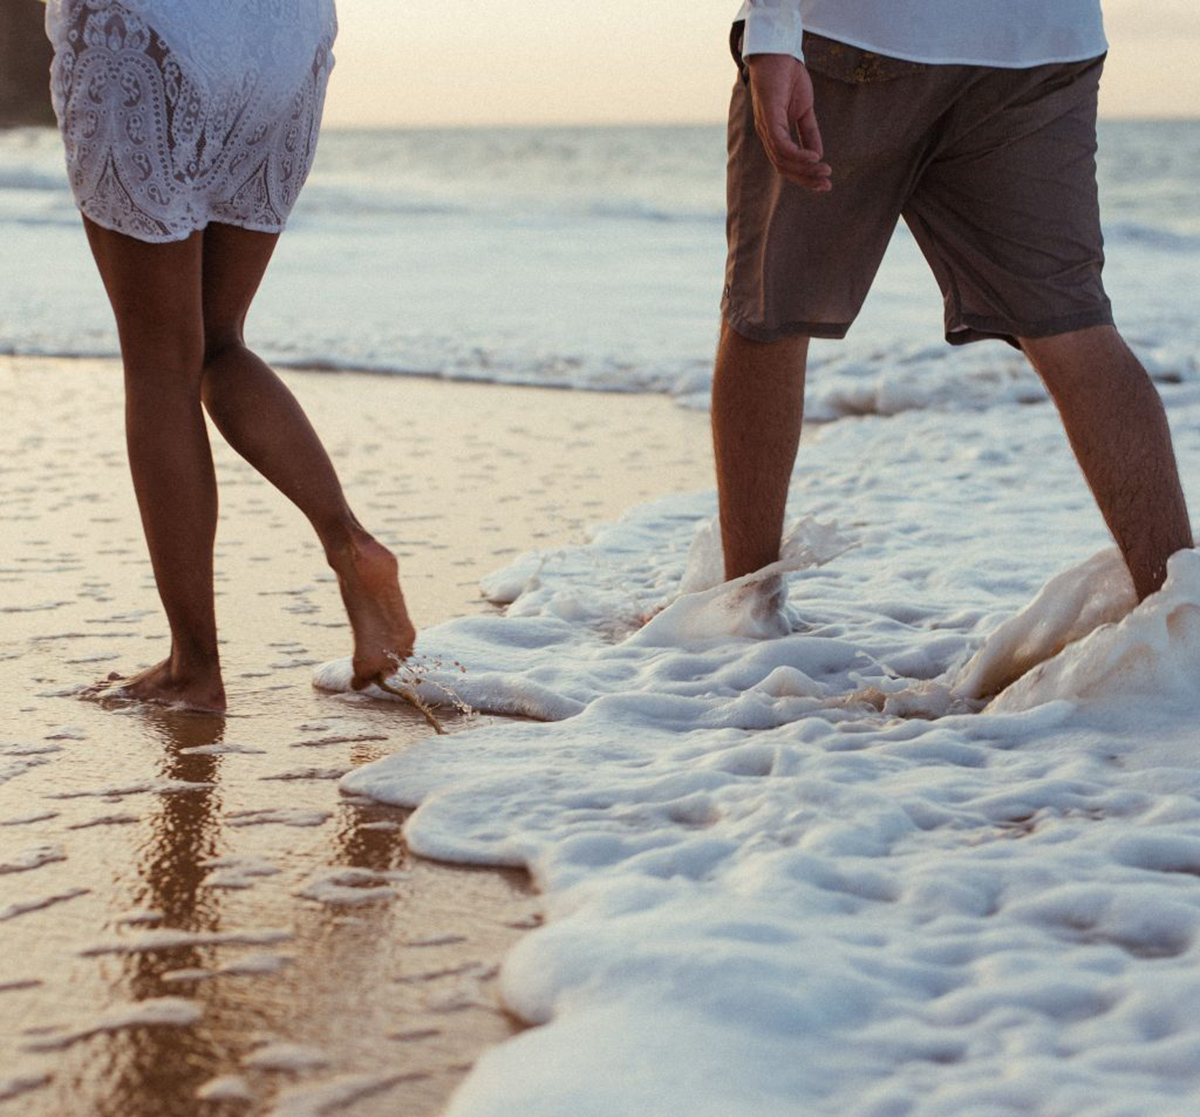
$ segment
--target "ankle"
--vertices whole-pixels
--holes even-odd
[[[221,669],[219,653],[215,646],[201,645],[194,642],[175,639],[172,643],[171,655],[168,661],[170,674],[175,682],[185,682],[199,680],[221,680]]]
[[[352,562],[364,551],[378,544],[375,538],[351,515],[346,515],[326,524],[318,525],[317,530],[329,564],[335,568],[348,562]]]

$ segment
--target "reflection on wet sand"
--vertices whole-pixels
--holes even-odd
[[[214,786],[181,794],[160,795],[143,824],[144,839],[135,851],[134,874],[122,882],[126,910],[142,913],[146,924],[192,932],[218,932],[221,928],[220,893],[203,889],[203,863],[217,853],[220,820],[219,757],[208,755],[186,755],[182,750],[219,744],[225,735],[224,720],[148,708],[137,713],[146,745],[158,746],[157,772],[162,778]],[[131,1029],[97,1037],[75,1051],[56,1076],[60,1090],[69,1081],[71,1096],[88,1099],[91,1112],[106,1115],[195,1113],[194,1093],[224,1060],[230,1029],[218,984],[188,990],[205,1010],[201,1023],[189,1028],[153,1027]],[[170,950],[134,953],[100,961],[113,1000],[136,1002],[180,993],[163,982],[163,974],[178,969],[203,969],[213,948],[185,946]]]
[[[402,812],[339,796],[337,774],[425,738],[430,730],[415,710],[312,691],[312,663],[344,654],[348,644],[336,588],[301,519],[237,458],[216,444],[224,500],[218,542],[218,600],[232,715],[226,722],[168,711],[79,701],[76,689],[113,670],[131,671],[162,658],[163,627],[124,463],[118,369],[110,363],[0,360],[0,382],[14,439],[0,467],[0,1110],[28,1117],[138,1117],[272,1114],[285,1098],[314,1113],[342,1095],[348,1117],[435,1115],[477,1054],[519,1028],[498,1005],[496,971],[503,954],[538,920],[539,905],[523,874],[438,866],[412,858],[401,839]],[[336,376],[289,377],[389,545],[401,553],[410,605],[423,624],[481,609],[476,581],[533,540],[563,541],[643,495],[698,486],[708,479],[703,420],[656,401]],[[675,429],[678,445],[660,456],[670,481],[646,470],[645,448]],[[391,449],[415,440],[418,452],[398,463]],[[568,451],[555,431],[574,432]]]
[[[529,921],[531,896],[521,876],[433,866],[410,859],[401,837],[401,813],[367,803],[337,800],[332,781],[274,780],[266,755],[283,749],[241,751],[230,738],[237,722],[145,708],[115,712],[140,764],[152,763],[157,789],[135,825],[107,827],[104,841],[79,837],[65,864],[87,860],[93,901],[102,897],[104,937],[76,944],[74,966],[92,969],[70,983],[78,997],[59,989],[37,1007],[72,1011],[20,1030],[26,1082],[43,1084],[21,1095],[22,1114],[92,1114],[103,1117],[192,1115],[214,1080],[243,1112],[267,1112],[271,1099],[354,1074],[369,1073],[351,1113],[391,1113],[400,1098],[409,1112],[434,1113],[480,1046],[508,1035],[518,1026],[500,1010],[492,988],[502,947]],[[318,792],[335,817],[324,827],[229,826],[240,799],[225,784],[246,784],[245,764],[266,768],[254,782],[255,799],[307,808]],[[104,1006],[180,1006],[198,1009],[199,1019],[130,1026],[105,1024]],[[66,811],[93,812],[95,799],[128,802],[146,797],[129,782],[109,780],[99,788],[67,791]],[[304,886],[327,878],[351,881],[327,894]],[[362,714],[387,718],[392,711],[363,702]],[[36,944],[32,959],[55,963]],[[479,918],[487,908],[504,918]],[[356,888],[359,880],[384,887]]]

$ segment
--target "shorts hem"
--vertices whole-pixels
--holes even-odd
[[[749,340],[764,343],[768,343],[789,338],[806,336],[813,338],[832,340],[842,340],[848,333],[851,323],[828,323],[801,321],[792,321],[776,326],[767,327],[750,323],[742,316],[723,308],[723,317],[730,327],[741,336]]]
[[[947,327],[945,337],[949,344],[959,346],[983,340],[1002,340],[1020,349],[1018,338],[1040,339],[1068,333],[1087,328],[1114,324],[1111,305],[1107,302],[1089,310],[1034,322],[1019,322],[1015,320],[973,315],[960,315],[957,325]]]

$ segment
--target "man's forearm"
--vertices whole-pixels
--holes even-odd
[[[786,54],[803,61],[801,0],[748,0],[744,10],[745,28],[742,50],[743,56],[758,54]]]

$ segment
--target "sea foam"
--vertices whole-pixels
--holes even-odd
[[[758,577],[721,585],[711,494],[671,498],[635,510],[582,545],[528,556],[488,584],[512,599],[506,616],[455,620],[420,636],[425,655],[466,665],[454,688],[481,698],[539,690],[528,710],[547,721],[470,725],[468,731],[426,740],[344,777],[343,789],[416,809],[404,828],[414,852],[448,860],[527,867],[543,894],[547,922],[510,953],[500,977],[506,1006],[539,1027],[485,1055],[450,1105],[451,1117],[631,1112],[650,1115],[754,1113],[936,1117],[967,1112],[1184,1114],[1200,1100],[1194,997],[1200,992],[1200,900],[1191,886],[1200,838],[1200,755],[1195,750],[1193,688],[1200,652],[1200,555],[1176,555],[1163,590],[1140,605],[1079,478],[1052,410],[1019,406],[955,421],[918,411],[840,421],[805,439],[792,497],[810,553]],[[1177,451],[1193,481],[1200,454],[1200,405],[1176,399]],[[348,682],[344,663],[320,671],[322,683]]]

